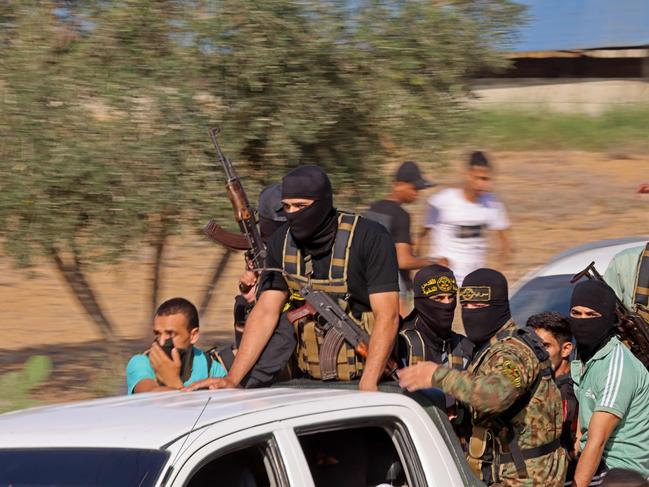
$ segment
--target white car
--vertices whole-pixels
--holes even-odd
[[[141,394],[25,410],[0,415],[0,486],[132,486],[136,487],[267,486],[431,486],[450,487],[482,484],[471,474],[448,421],[435,407],[422,407],[413,399],[397,393],[362,393],[355,390],[282,388]]]
[[[558,255],[540,268],[529,273],[514,285],[511,291],[510,306],[515,321],[520,325],[524,325],[530,315],[546,311],[556,311],[568,315],[573,284],[569,283],[573,276],[594,261],[596,269],[603,275],[608,265],[616,254],[623,250],[644,245],[649,241],[649,237],[628,237],[594,242],[576,247]]]

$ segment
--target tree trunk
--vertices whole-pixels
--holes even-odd
[[[111,354],[117,357],[121,355],[118,345],[118,340],[115,334],[113,324],[104,313],[89,282],[86,278],[81,265],[78,255],[74,255],[72,262],[65,262],[59,250],[55,248],[50,248],[50,253],[55,263],[57,268],[86,313],[95,325],[105,341],[107,350]]]
[[[151,311],[150,316],[152,320],[158,306],[160,286],[162,277],[163,256],[167,238],[168,235],[163,224],[154,244],[154,252],[155,252],[153,268],[152,283],[150,301]]]
[[[204,316],[207,312],[211,303],[214,291],[222,275],[233,252],[232,250],[226,248],[223,254],[221,254],[218,261],[215,266],[209,282],[204,291],[199,310],[199,315]]]

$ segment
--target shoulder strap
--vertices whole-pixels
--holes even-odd
[[[426,360],[425,344],[421,335],[416,329],[410,328],[409,329],[405,329],[400,332],[401,335],[406,341],[408,349],[408,365],[414,365],[419,362]]]
[[[330,269],[330,279],[347,279],[347,272],[350,250],[353,236],[359,217],[360,216],[348,213],[341,213],[339,219],[337,232],[334,243]]]
[[[213,361],[211,354],[207,353],[204,355],[206,356],[207,368],[207,378],[210,378],[211,374],[211,368]]]
[[[646,307],[649,306],[649,244],[648,242],[640,257],[634,291],[634,303],[639,304]]]
[[[462,345],[462,338],[458,335],[452,335],[449,341],[448,362],[449,366],[457,370],[463,370],[467,367],[468,359],[463,352]]]
[[[328,277],[324,279],[310,279],[310,283],[314,289],[321,290],[336,295],[343,296],[348,292],[347,278],[350,250],[357,223],[360,217],[352,213],[338,212],[338,227],[333,246]],[[289,230],[284,241],[282,267],[290,275],[285,278],[290,289],[297,291],[309,281],[302,268],[302,256]]]

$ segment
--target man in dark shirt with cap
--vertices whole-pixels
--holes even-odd
[[[248,318],[239,350],[228,375],[221,380],[207,380],[194,385],[189,389],[237,387],[256,361],[276,327],[281,312],[289,297],[299,301],[298,291],[300,286],[308,283],[343,300],[349,314],[371,334],[367,357],[363,362],[346,343],[340,352],[351,362],[363,364],[357,369],[360,375],[359,389],[364,390],[376,390],[393,347],[398,327],[398,268],[395,249],[389,234],[383,226],[358,216],[338,211],[334,208],[331,184],[325,172],[317,166],[301,166],[290,172],[282,181],[282,202],[288,223],[279,229],[268,242],[267,270],[262,273],[259,286],[259,298]],[[285,274],[278,272],[276,268],[281,268]],[[305,342],[300,336],[299,344]]]
[[[420,191],[434,186],[423,178],[417,164],[412,161],[406,161],[400,166],[395,175],[391,193],[382,200],[374,202],[364,216],[380,222],[389,230],[395,243],[399,268],[400,313],[404,317],[408,311],[407,306],[412,294],[412,280],[410,276],[410,271],[422,268],[433,263],[432,259],[416,257],[413,252],[413,244],[410,231],[411,223],[409,214],[401,205],[410,204],[416,201]]]

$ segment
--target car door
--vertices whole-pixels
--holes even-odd
[[[342,409],[273,421],[250,428],[242,423],[237,432],[218,437],[218,426],[209,427],[205,431],[192,433],[193,437],[179,448],[178,460],[171,461],[173,468],[167,470],[160,487],[240,486],[245,487],[327,487],[366,486],[451,487],[464,485],[453,459],[440,433],[425,412],[402,406],[372,406],[360,408]]]
[[[284,430],[283,446],[301,452],[312,481],[315,487],[397,486],[419,487],[428,486],[451,487],[465,485],[439,431],[423,411],[419,412],[405,406],[377,406],[334,411],[286,420],[285,425],[291,426],[291,430]]]
[[[286,433],[281,430],[287,427],[280,422],[275,421],[249,428],[244,428],[230,434],[219,434],[217,426],[208,427],[204,431],[192,433],[194,437],[188,440],[185,445],[178,448],[177,459],[172,462],[159,486],[164,487],[204,487],[211,486],[256,487],[278,487],[301,486],[309,487],[311,481],[302,457],[294,454],[286,448]]]

